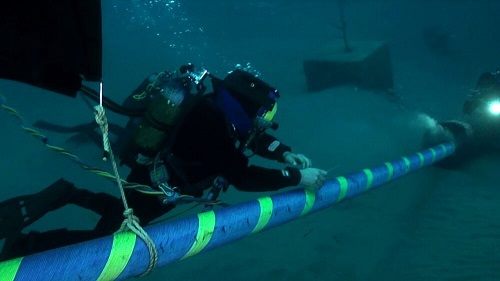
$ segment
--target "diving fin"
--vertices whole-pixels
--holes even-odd
[[[19,235],[23,229],[30,225],[41,218],[47,213],[51,211],[62,207],[67,204],[67,200],[61,200],[61,198],[66,196],[70,190],[75,188],[73,184],[63,179],[60,179],[40,192],[30,195],[26,195],[13,198],[0,203],[0,240],[6,238],[13,237]]]

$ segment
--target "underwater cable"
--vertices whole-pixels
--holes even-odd
[[[158,268],[230,243],[251,235],[283,224],[323,209],[376,188],[450,156],[455,152],[455,143],[444,143],[420,152],[355,173],[329,180],[316,192],[306,188],[297,188],[240,204],[202,213],[197,215],[148,226],[145,229],[154,242],[158,252]],[[33,280],[46,281],[71,280],[91,281],[96,280],[121,280],[142,274],[148,266],[148,249],[142,240],[134,238],[132,233],[118,233],[114,235],[16,259],[0,262],[1,281],[29,281]],[[105,273],[112,270],[112,274]],[[114,277],[106,279],[108,275]]]

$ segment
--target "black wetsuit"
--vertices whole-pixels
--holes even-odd
[[[301,177],[299,169],[288,167],[283,170],[266,168],[250,165],[247,156],[236,147],[237,138],[230,125],[221,112],[216,107],[208,94],[192,110],[187,116],[176,134],[175,140],[172,144],[170,152],[178,160],[176,165],[181,168],[183,175],[172,174],[170,185],[179,187],[182,194],[201,197],[207,187],[196,184],[211,177],[222,176],[237,189],[245,191],[272,191],[285,187],[298,185]],[[65,186],[65,192],[61,193],[56,203],[46,207],[46,212],[59,208],[67,204],[74,204],[93,211],[101,215],[101,219],[93,230],[87,231],[69,231],[65,229],[43,233],[33,232],[8,241],[0,259],[8,259],[34,253],[99,237],[110,235],[118,229],[123,219],[123,207],[121,199],[102,193],[93,193],[89,191],[75,188],[72,184],[61,179],[58,184]],[[141,225],[145,225],[174,208],[174,205],[164,205],[157,197],[144,194],[134,190],[126,190],[126,196],[130,207],[134,209],[134,214],[140,219]],[[290,147],[280,143],[276,138],[268,134],[264,134],[255,140],[250,147],[255,154],[274,160],[283,162],[283,152],[290,151]],[[148,168],[143,166],[134,166],[127,179],[130,182],[151,185]]]
[[[223,113],[218,110],[210,98],[205,98],[197,104],[186,118],[176,135],[170,151],[176,161],[172,164],[182,171],[182,176],[172,172],[169,184],[180,188],[181,194],[201,197],[208,186],[197,184],[218,176],[222,176],[233,186],[239,190],[246,191],[274,191],[285,187],[298,185],[301,178],[300,171],[296,168],[288,167],[283,170],[266,168],[249,164],[249,158],[236,147],[236,136],[231,126],[224,117]],[[171,209],[171,205],[162,205],[157,198],[134,191],[129,191],[128,200],[135,200],[130,204],[142,221],[147,223]],[[285,151],[291,151],[290,147],[281,143],[274,137],[266,133],[254,141],[250,147],[255,154],[273,160],[284,162],[283,155]],[[127,179],[130,182],[152,185],[147,167],[135,166]],[[144,200],[149,201],[148,204],[143,204]]]

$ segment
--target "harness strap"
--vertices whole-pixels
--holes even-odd
[[[209,185],[211,186],[210,190],[205,198],[197,198],[190,196],[182,195],[180,189],[177,187],[172,187],[168,182],[171,178],[166,164],[157,156],[154,161],[150,165],[151,167],[150,176],[152,183],[160,189],[165,197],[162,198],[162,204],[175,204],[195,202],[201,203],[205,203],[204,211],[212,209],[215,202],[216,204],[221,191],[227,191],[229,184],[225,178],[221,176],[214,177],[200,182],[194,186],[190,184],[188,185],[192,188],[196,187],[203,187]],[[183,182],[187,184],[187,181],[179,166],[173,163],[174,157],[171,155],[167,160],[169,167],[173,169],[175,174],[176,172]]]

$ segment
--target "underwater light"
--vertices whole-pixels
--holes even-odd
[[[499,100],[495,100],[488,103],[488,109],[491,114],[496,115],[500,115],[500,102]]]

